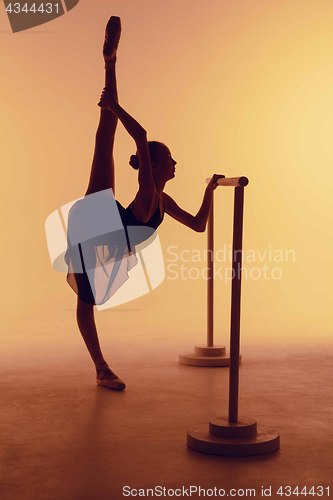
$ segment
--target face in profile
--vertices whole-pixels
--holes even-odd
[[[155,161],[153,161],[154,172],[154,176],[156,176],[162,180],[167,181],[175,177],[175,166],[177,163],[173,158],[171,153],[168,147],[162,144],[159,148],[158,154],[156,156]]]

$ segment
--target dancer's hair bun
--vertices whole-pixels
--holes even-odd
[[[129,163],[132,167],[133,168],[136,170],[140,169],[139,168],[139,159],[137,155],[131,155]]]

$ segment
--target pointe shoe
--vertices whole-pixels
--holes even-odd
[[[111,389],[120,391],[124,390],[126,386],[123,380],[122,380],[118,377],[107,367],[108,368],[98,371],[97,375],[96,380],[97,385],[103,386]]]
[[[120,38],[121,32],[121,25],[120,18],[115,16],[111,16],[109,20],[106,27],[105,34],[105,38],[103,48],[103,53],[104,59],[106,64],[111,61],[115,58]]]

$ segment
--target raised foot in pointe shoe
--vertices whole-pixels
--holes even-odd
[[[121,32],[121,26],[120,17],[112,16],[109,20],[106,27],[105,34],[105,38],[103,48],[103,53],[104,59],[106,63],[113,60],[115,58],[120,38]]]

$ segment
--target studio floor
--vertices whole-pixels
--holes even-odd
[[[126,381],[127,389],[121,393],[98,387],[95,382],[94,370],[75,325],[73,309],[66,309],[61,319],[45,315],[41,321],[27,315],[3,331],[3,346],[1,378],[1,500],[100,500],[125,498],[125,486],[138,490],[158,486],[173,489],[192,486],[230,490],[239,488],[238,497],[245,496],[241,490],[254,489],[257,497],[261,497],[261,486],[272,487],[271,498],[283,498],[276,493],[278,486],[330,486],[332,494],[333,449],[333,404],[332,377],[333,348],[327,344],[259,343],[243,342],[239,405],[240,415],[256,418],[258,425],[268,426],[280,433],[281,445],[279,452],[258,457],[232,458],[204,455],[186,447],[186,431],[195,425],[209,422],[210,417],[227,415],[228,389],[228,370],[224,368],[197,368],[178,364],[178,354],[191,351],[195,342],[190,333],[170,335],[167,328],[147,323],[139,330],[127,322],[122,330],[110,331],[110,324],[119,325],[126,311],[104,312],[96,314],[105,355],[114,371]]]

